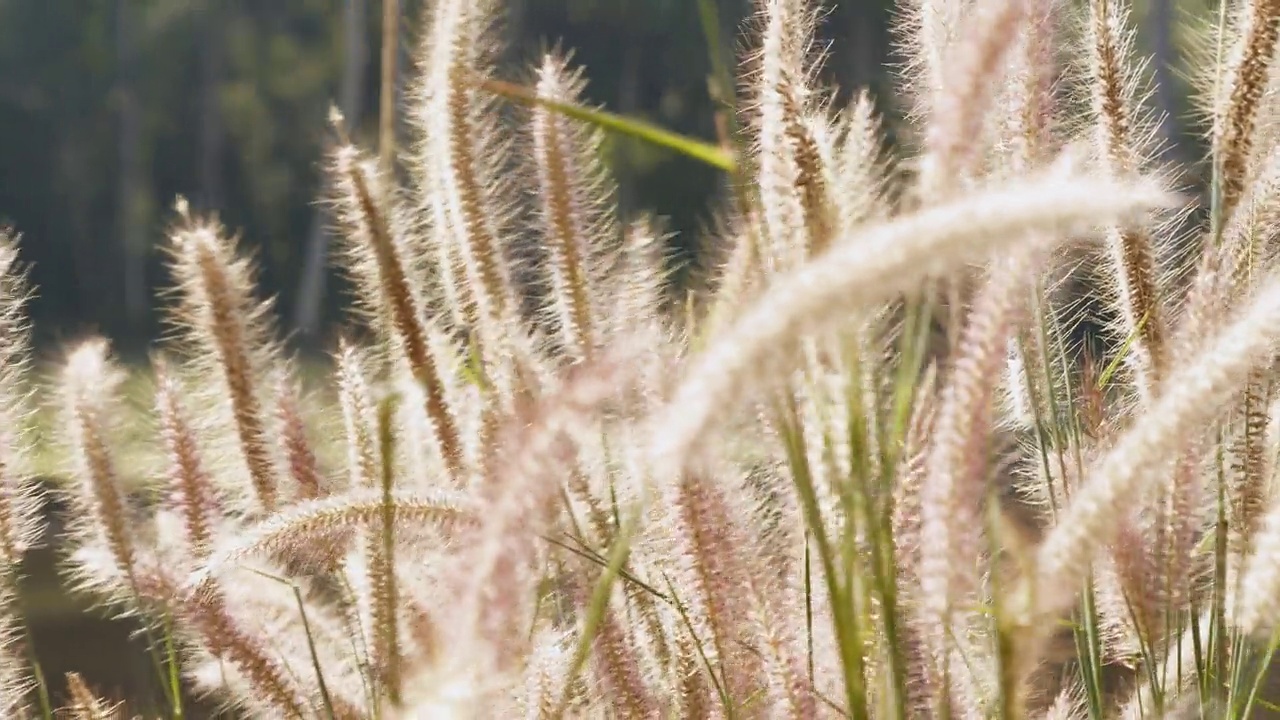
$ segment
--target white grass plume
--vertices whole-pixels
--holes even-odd
[[[1164,391],[1134,423],[1087,472],[1084,483],[1037,552],[1037,575],[1034,602],[1043,609],[1059,608],[1073,599],[1090,562],[1115,533],[1117,513],[1166,478],[1150,471],[1173,452],[1205,430],[1241,388],[1251,370],[1272,358],[1280,332],[1280,280],[1273,277],[1235,316],[1234,320],[1199,349],[1192,361],[1177,368],[1170,377]]]
[[[779,278],[692,362],[674,396],[654,422],[654,441],[649,451],[662,476],[674,476],[695,448],[702,444],[716,414],[747,380],[761,377],[763,363],[780,358],[801,337],[902,292],[992,252],[1022,244],[1055,243],[1071,232],[1087,229],[1101,220],[1129,218],[1170,203],[1170,195],[1152,183],[1101,181],[1058,168],[1053,171],[983,190],[899,219],[869,227],[857,237],[844,238],[823,257]]]

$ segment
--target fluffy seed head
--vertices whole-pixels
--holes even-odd
[[[199,366],[207,370],[212,392],[217,393],[218,414],[227,417],[260,511],[271,512],[278,504],[278,486],[274,447],[269,435],[271,428],[264,407],[268,376],[275,372],[276,349],[269,337],[271,304],[254,299],[255,282],[249,261],[236,255],[234,241],[226,238],[216,220],[198,220],[184,213],[171,235],[171,265],[177,286],[178,301],[170,316],[181,333],[181,348]]]

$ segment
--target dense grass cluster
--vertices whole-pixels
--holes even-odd
[[[252,716],[278,718],[614,717],[637,718],[1072,718],[1245,717],[1270,711],[1269,664],[1280,640],[1280,499],[1273,482],[1280,442],[1276,385],[1280,316],[1275,236],[1280,214],[1279,2],[1234,0],[1205,22],[1201,85],[1213,180],[1206,213],[1157,159],[1143,60],[1133,52],[1127,0],[904,0],[899,20],[908,126],[901,153],[886,153],[874,102],[857,93],[846,108],[817,83],[819,7],[805,0],[758,0],[734,153],[732,193],[692,289],[673,289],[657,224],[617,219],[598,129],[573,117],[584,82],[562,55],[504,79],[495,65],[499,0],[436,0],[427,5],[410,106],[416,139],[393,167],[351,143],[340,119],[328,168],[358,315],[334,352],[334,416],[316,415],[255,286],[253,266],[215,218],[192,214],[180,200],[169,236],[172,335],[153,357],[155,441],[150,453],[120,454],[122,371],[102,338],[77,343],[49,391],[32,381],[23,306],[28,296],[11,237],[0,244],[0,555],[8,597],[18,589],[17,565],[38,529],[26,426],[37,402],[62,409],[56,430],[75,519],[64,565],[79,589],[144,622],[167,714],[178,718],[189,686]],[[54,711],[13,611],[0,696],[4,718]],[[69,713],[88,720],[119,713],[73,675]],[[509,114],[492,89],[521,86],[538,101]],[[1101,318],[1110,342],[1085,344],[1077,327]],[[144,504],[123,483],[146,477]]]

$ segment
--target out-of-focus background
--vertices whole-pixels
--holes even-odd
[[[343,285],[320,262],[330,221],[321,205],[323,152],[330,136],[325,116],[331,103],[341,107],[355,135],[371,146],[377,133],[382,0],[0,0],[0,222],[22,232],[21,252],[40,291],[32,307],[41,356],[55,358],[63,343],[91,332],[105,333],[124,356],[140,357],[161,332],[155,290],[167,285],[161,248],[175,195],[184,195],[199,209],[214,210],[258,252],[265,291],[278,297],[281,325],[302,350],[326,351],[343,317]],[[587,67],[589,100],[689,135],[715,140],[715,103],[709,88],[713,55],[732,60],[744,46],[743,23],[751,0],[718,0],[720,47],[709,47],[696,0],[507,0],[507,79],[522,81],[540,50],[558,45],[574,49],[574,60]],[[123,649],[128,625],[105,621],[59,591],[48,549],[32,558],[27,604],[47,673],[56,684],[64,669],[80,669],[105,693],[132,697],[150,672],[146,659]],[[718,171],[633,139],[611,138],[605,153],[619,183],[622,213],[652,211],[668,218],[678,251],[710,220],[725,178]],[[832,47],[824,78],[843,93],[866,86],[878,97],[892,124],[900,109],[894,102],[893,0],[842,0],[824,16],[820,34]],[[1140,47],[1156,55],[1152,69],[1160,84],[1154,102],[1173,116],[1163,131],[1183,161],[1195,161],[1195,127],[1189,122],[1184,57],[1187,23],[1214,15],[1215,0],[1136,0]],[[400,88],[411,84],[412,57],[426,0],[401,0]],[[402,124],[401,141],[413,138]]]

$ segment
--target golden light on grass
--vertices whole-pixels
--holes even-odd
[[[582,107],[584,79],[561,54],[545,54],[517,83],[500,64],[498,1],[437,0],[425,8],[402,165],[363,151],[340,121],[328,168],[357,327],[343,332],[321,391],[281,340],[239,239],[180,203],[168,245],[174,333],[154,357],[146,409],[135,408],[105,339],[74,343],[48,389],[30,380],[24,281],[9,234],[0,239],[0,563],[13,570],[33,537],[27,407],[51,394],[63,412],[52,426],[75,515],[64,564],[86,595],[140,619],[168,714],[178,715],[184,687],[255,716],[346,719],[449,717],[934,717],[1155,718],[1188,711],[1243,719],[1268,704],[1280,608],[1280,495],[1273,480],[1280,434],[1274,393],[1280,306],[1274,235],[1280,216],[1280,144],[1265,124],[1273,109],[1276,3],[1256,0],[1224,13],[1210,99],[1212,187],[1203,223],[1158,164],[1127,1],[1092,0],[1076,14],[1059,0],[901,0],[907,126],[891,147],[870,92],[837,93],[821,84],[821,7],[807,0],[759,0],[741,75],[752,91],[734,157],[690,143],[690,154],[734,171],[735,187],[692,287],[676,285],[659,220],[617,216],[615,184],[600,157],[605,132],[654,133]],[[0,708],[23,707],[22,624],[5,595]],[[70,701],[85,718],[108,712],[87,677],[73,676]],[[1166,251],[1191,234],[1204,242],[1183,284]],[[1091,307],[1105,308],[1111,333],[1087,343],[1081,325]],[[160,432],[128,442],[119,431],[143,412]]]

